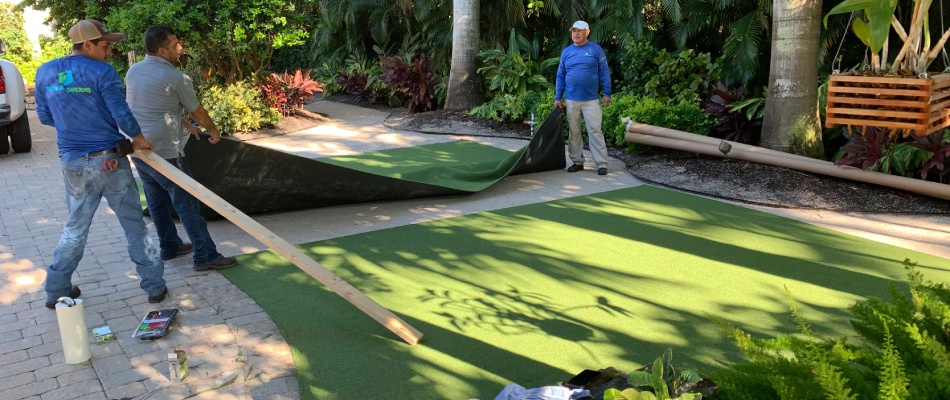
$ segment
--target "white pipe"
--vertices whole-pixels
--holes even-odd
[[[741,160],[777,166],[885,186],[917,193],[950,201],[950,185],[870,171],[848,166],[840,166],[829,163],[818,163],[786,157],[778,157],[762,152],[754,152],[738,147],[729,152],[728,157]],[[628,131],[625,136],[626,141],[687,151],[715,156],[724,156],[717,146],[706,143],[646,135]]]
[[[824,164],[834,165],[833,163],[826,161],[789,153],[764,148],[721,139],[714,138],[667,128],[644,124],[635,122],[626,118],[622,118],[626,123],[626,131],[654,136],[657,136],[700,143],[716,146],[720,146],[722,142],[728,143],[732,149],[741,149],[746,151],[768,155],[786,157],[803,161]]]

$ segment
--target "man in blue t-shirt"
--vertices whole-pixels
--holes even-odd
[[[166,297],[167,289],[163,278],[164,264],[152,242],[142,215],[139,193],[133,177],[128,157],[117,150],[120,143],[127,144],[127,139],[119,129],[132,136],[131,147],[135,149],[151,149],[125,100],[123,85],[115,69],[104,61],[112,55],[111,44],[125,38],[122,33],[110,33],[97,20],[82,20],[69,29],[68,35],[74,45],[72,54],[46,62],[38,68],[35,80],[36,111],[41,123],[55,127],[65,186],[65,196],[69,214],[63,233],[55,250],[53,262],[46,269],[47,274],[45,282],[46,307],[53,309],[61,296],[77,297],[82,293],[70,280],[82,257],[92,219],[103,196],[117,216],[127,238],[129,255],[140,278],[140,287],[147,293],[149,303],[159,303]],[[128,150],[128,146],[122,146],[124,152]]]
[[[590,31],[588,23],[578,20],[571,28],[572,45],[562,51],[556,77],[555,100],[554,107],[566,108],[570,130],[568,142],[568,154],[574,164],[567,169],[568,173],[584,170],[583,139],[581,129],[581,115],[588,129],[589,145],[599,175],[607,175],[607,151],[604,136],[601,130],[602,112],[600,101],[600,87],[603,91],[603,107],[608,107],[610,103],[611,89],[610,73],[604,51],[598,44],[588,41]]]

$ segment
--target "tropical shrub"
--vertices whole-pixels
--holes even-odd
[[[344,68],[337,72],[334,79],[336,88],[340,91],[354,95],[359,100],[374,103],[385,103],[391,106],[395,106],[403,104],[394,92],[381,78],[382,74],[379,63],[370,64],[366,59],[356,55],[351,55],[346,59]],[[318,78],[324,76],[325,63],[324,67],[318,68]]]
[[[756,145],[759,141],[765,105],[765,96],[759,97],[746,98],[746,88],[742,86],[731,90],[727,83],[720,81],[711,87],[708,97],[702,101],[701,105],[706,113],[717,120],[710,133],[710,136],[736,142]]]
[[[488,87],[487,93],[490,98],[507,94],[517,96],[533,91],[545,90],[553,86],[551,82],[542,75],[542,71],[558,64],[558,59],[554,58],[539,62],[539,44],[537,38],[530,43],[524,36],[518,35],[513,28],[510,33],[507,50],[500,48],[484,50],[478,54],[484,66],[476,71],[482,75]]]
[[[273,73],[263,82],[258,85],[265,102],[270,107],[276,109],[284,116],[292,115],[299,111],[305,103],[313,97],[315,92],[322,92],[322,84],[310,78],[310,70],[302,71],[298,69],[293,75],[285,72],[281,75]]]
[[[604,396],[604,400],[666,400],[670,399],[689,400],[699,400],[706,396],[713,396],[718,389],[715,383],[692,370],[682,370],[677,373],[671,363],[672,357],[672,350],[668,349],[662,356],[629,374],[627,378],[627,383],[636,387],[621,391],[617,389],[606,389]]]
[[[382,74],[380,79],[388,85],[407,105],[410,113],[430,111],[437,108],[436,97],[436,87],[441,81],[423,53],[410,63],[400,55],[393,57],[380,56]]]
[[[645,86],[647,96],[672,103],[689,102],[698,104],[701,96],[713,83],[721,80],[722,59],[712,60],[710,53],[698,53],[692,49],[686,49],[675,53],[669,53],[665,50],[661,50],[654,61],[658,69],[658,73],[652,76]]]
[[[638,98],[618,93],[612,96],[610,106],[604,109],[602,127],[606,140],[624,148],[629,152],[635,152],[638,147],[635,143],[626,142],[624,138],[626,131],[622,118],[627,117],[637,122],[652,125],[703,135],[707,135],[714,122],[713,117],[706,115],[699,107],[697,103],[688,102],[668,103],[650,98]]]
[[[616,91],[632,95],[647,96],[646,88],[651,79],[658,73],[659,67],[655,62],[659,54],[659,50],[652,46],[649,41],[642,38],[631,41],[622,48],[618,57],[620,66],[619,72],[620,84]]]
[[[918,136],[914,133],[910,134],[914,141],[907,145],[921,151],[930,157],[924,160],[920,168],[919,172],[921,179],[927,180],[930,173],[935,171],[936,175],[935,181],[946,183],[950,180],[950,165],[947,164],[950,158],[950,136],[946,136],[946,129],[923,136]]]
[[[265,126],[279,123],[282,114],[277,110],[268,106],[262,97],[260,90],[255,90],[254,85],[246,81],[242,81],[226,86],[212,86],[202,93],[202,103],[208,110],[211,117],[222,134],[228,135],[238,132],[250,132]]]
[[[749,361],[709,374],[720,386],[719,399],[898,399],[950,399],[950,288],[946,284],[925,281],[913,262],[905,260],[910,292],[909,296],[893,284],[889,285],[891,303],[872,297],[858,303],[849,309],[853,315],[851,325],[864,342],[860,345],[850,345],[845,338],[829,339],[818,338],[800,313],[792,296],[788,294],[791,312],[798,326],[800,335],[766,339],[756,339],[736,327],[717,319],[717,323],[734,341]]]
[[[144,32],[151,25],[166,25],[175,30],[180,40],[190,47],[189,53],[194,54],[207,79],[214,83],[229,84],[248,79],[258,79],[270,62],[274,49],[301,44],[308,34],[301,23],[308,14],[300,12],[298,3],[281,0],[235,0],[211,2],[178,0],[116,0],[107,2],[86,2],[86,10],[78,9],[80,15],[102,16],[111,30],[126,33],[128,39],[116,45],[116,55],[131,50],[144,55]],[[51,18],[68,26],[74,19],[62,16],[62,11],[50,7]],[[45,3],[38,0],[32,3]],[[78,10],[68,10],[72,13]]]

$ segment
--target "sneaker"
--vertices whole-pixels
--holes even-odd
[[[608,171],[607,172],[607,168],[603,167],[599,167],[601,168],[598,168],[597,173],[599,175],[606,175]]]
[[[237,260],[233,257],[225,257],[223,256],[209,263],[194,266],[194,271],[204,271],[212,269],[215,270],[220,270],[229,268],[237,265]]]
[[[73,285],[70,290],[67,296],[73,298],[77,298],[81,295],[81,291],[77,286]],[[46,307],[50,309],[54,309],[58,299],[54,300],[48,300],[45,304]]]
[[[567,172],[571,172],[571,173],[583,170],[584,168],[584,166],[580,164],[574,164],[568,168],[567,171]]]
[[[186,242],[182,243],[177,252],[177,254],[171,255],[162,255],[162,259],[166,261],[171,260],[178,257],[192,252],[193,248],[193,244]]]
[[[148,296],[148,302],[151,303],[159,303],[163,301],[168,293],[167,286],[158,294],[153,296],[151,295]]]

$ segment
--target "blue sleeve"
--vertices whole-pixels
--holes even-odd
[[[133,115],[126,100],[124,87],[115,69],[109,68],[107,73],[103,80],[101,93],[106,105],[119,128],[130,137],[135,137],[141,134],[141,130],[139,125]]]
[[[603,89],[604,97],[610,97],[612,91],[610,73],[605,53],[602,48],[598,47],[600,50],[599,67],[598,67],[600,82]]]
[[[39,87],[34,87],[34,94],[37,116],[42,124],[50,126],[54,126],[54,120],[47,103],[45,90]],[[41,67],[37,71],[34,82],[43,82],[40,78],[41,74],[45,69]]]
[[[557,101],[561,100],[564,94],[565,86],[566,69],[565,64],[565,51],[562,51],[560,58],[556,75],[556,80],[554,100]]]

